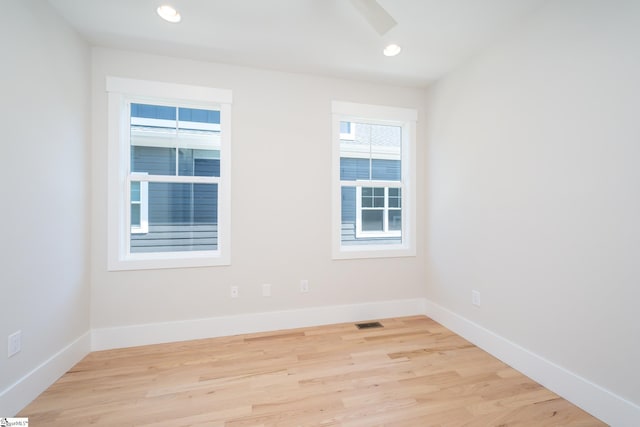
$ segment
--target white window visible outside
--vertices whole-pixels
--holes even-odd
[[[116,78],[107,78],[109,108],[109,270],[185,267],[229,264],[230,204],[230,116],[231,92],[226,90]]]
[[[355,127],[354,125],[353,127],[351,122],[341,121],[340,124],[340,139],[345,140],[353,140],[355,137],[354,130],[355,132]]]
[[[333,258],[344,258],[408,256],[415,255],[415,125],[417,114],[416,110],[341,102],[333,101],[333,135]]]
[[[402,225],[401,188],[393,187],[356,187],[356,237],[360,238],[390,237],[401,238]]]
[[[131,234],[145,234],[149,232],[148,219],[148,182],[144,181],[131,181],[130,198],[131,207],[130,218]],[[138,173],[141,175],[146,175],[146,173]]]

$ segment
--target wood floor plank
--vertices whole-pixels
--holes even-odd
[[[33,425],[62,426],[70,425],[267,427],[330,426],[370,427],[375,426],[603,426],[601,422],[430,319],[422,316],[378,320],[384,327],[358,330],[354,324],[342,324],[104,351],[91,353],[17,415],[29,418]]]

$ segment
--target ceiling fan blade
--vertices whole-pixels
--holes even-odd
[[[383,35],[398,24],[391,15],[379,4],[377,0],[351,0],[351,2],[375,30],[381,35]]]

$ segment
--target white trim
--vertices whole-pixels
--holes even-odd
[[[185,148],[214,151],[220,149],[220,142],[221,138],[220,133],[209,133],[211,134],[202,133],[182,132],[178,134],[164,131],[154,130],[131,129],[131,146],[159,147],[168,148]]]
[[[106,76],[106,91],[112,93],[128,94],[155,99],[160,98],[190,102],[223,103],[229,104],[232,103],[232,91],[230,90],[199,86],[162,82],[150,81]]]
[[[131,117],[131,126],[145,126],[167,128],[166,132],[174,135],[177,134],[176,128],[184,133],[188,133],[193,130],[198,131],[203,131],[220,132],[221,128],[220,124],[216,123],[195,122],[184,120],[172,120],[136,117]]]
[[[413,109],[398,107],[357,103],[340,101],[332,101],[332,110],[333,114],[344,116],[357,118],[356,122],[364,123],[397,122],[402,122],[417,121],[417,110]],[[343,117],[342,121],[353,121]]]
[[[424,314],[424,298],[415,298],[333,306],[311,307],[298,309],[224,316],[210,318],[96,329],[92,331],[92,351],[135,346],[216,337],[315,326],[321,325]]]
[[[383,160],[401,160],[401,153],[398,153],[397,147],[379,145],[369,146],[356,142],[352,143],[345,142],[341,135],[340,152],[346,155],[343,157],[356,158],[362,158],[367,159],[371,158]]]
[[[90,331],[87,331],[68,345],[54,354],[10,386],[0,392],[0,415],[3,417],[12,417],[34,400],[38,396],[88,354],[91,350],[90,336]]]
[[[346,186],[359,187],[382,187],[399,188],[403,188],[403,183],[400,181],[391,181],[369,180],[357,180],[355,181],[340,181],[340,186],[342,187]]]
[[[570,371],[467,319],[433,302],[426,300],[425,304],[427,316],[491,354],[537,382],[608,424],[613,426],[626,427],[640,426],[640,407],[592,382],[575,374]]]

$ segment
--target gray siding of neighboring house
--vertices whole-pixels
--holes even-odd
[[[148,214],[149,228],[148,233],[131,235],[131,252],[150,252],[212,250],[217,249],[218,197],[218,184],[159,183],[151,182],[148,186]],[[175,175],[176,164],[175,157],[175,149],[158,147],[133,147],[131,163],[133,172],[142,172],[154,175]],[[193,159],[193,150],[180,150],[179,172],[184,176],[220,176],[220,163],[218,159]]]
[[[399,160],[394,160],[351,158],[344,157],[340,159],[340,180],[347,181],[366,180],[370,179],[377,180],[382,180],[399,181],[401,174],[401,166]],[[341,216],[341,239],[343,245],[378,244],[397,244],[401,243],[401,238],[356,238],[356,187],[342,187],[341,202],[342,209]],[[369,171],[371,167],[371,177],[369,177]]]

